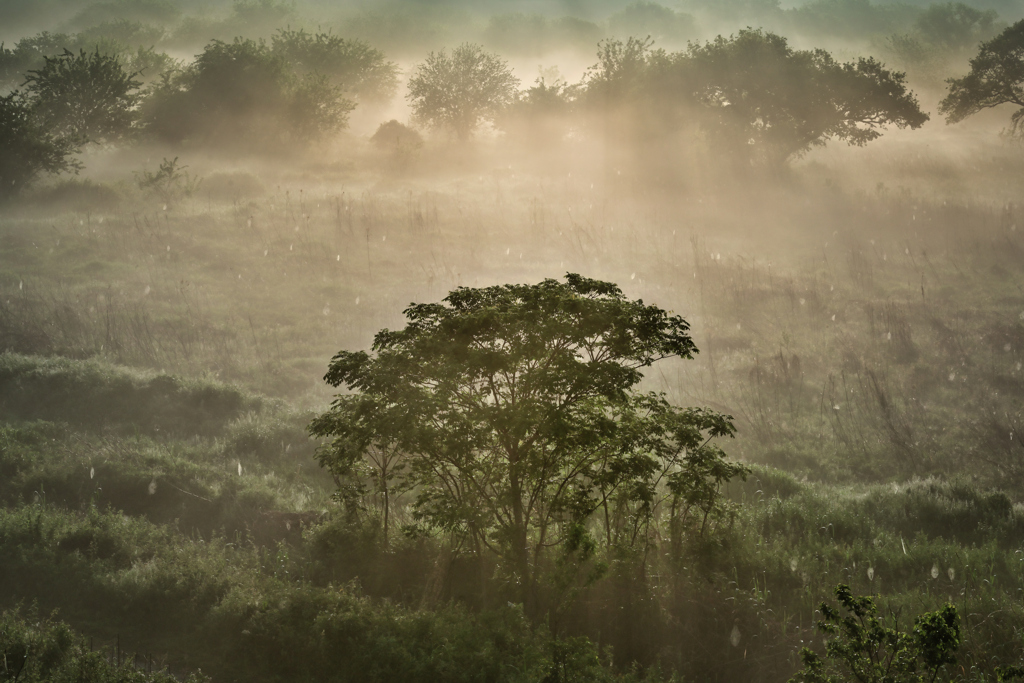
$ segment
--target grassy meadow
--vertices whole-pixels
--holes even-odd
[[[948,602],[959,611],[963,638],[948,680],[996,681],[996,667],[1024,662],[1024,157],[1019,141],[1001,135],[1003,108],[953,127],[937,116],[920,131],[893,131],[866,148],[830,144],[769,172],[706,166],[708,140],[689,147],[626,146],[576,133],[544,149],[521,145],[490,129],[466,144],[431,136],[412,153],[388,152],[368,142],[378,122],[407,114],[400,104],[361,104],[350,128],[314,149],[237,152],[150,142],[86,147],[81,174],[46,179],[0,206],[0,653],[6,657],[0,680],[172,681],[787,681],[800,667],[800,648],[824,649],[818,608],[841,582],[869,596],[904,627]],[[307,425],[334,397],[323,376],[337,351],[368,349],[377,331],[402,327],[409,304],[439,301],[455,288],[538,282],[570,273],[604,280],[688,320],[699,352],[694,360],[664,359],[646,370],[643,386],[683,406],[704,405],[733,416],[738,433],[720,446],[752,471],[723,488],[729,509],[703,533],[676,538],[659,509],[640,551],[597,547],[604,577],[576,587],[544,623],[532,623],[515,600],[507,568],[447,533],[398,533],[382,539],[382,499],[368,492],[356,509],[337,500],[338,483],[319,465]],[[515,63],[560,55],[572,69],[588,62],[589,27],[548,16],[534,47],[516,54],[516,22],[482,6],[432,10],[411,3],[402,12],[355,11],[338,24],[391,50],[406,71],[421,51],[401,38],[424,16],[419,37],[425,44],[462,34],[508,48]],[[141,17],[167,27],[155,44],[178,58],[216,32],[266,35],[298,16],[293,3],[234,3],[234,14],[210,15],[182,2],[183,13]],[[805,42],[814,36],[812,10],[775,9],[760,18]],[[909,74],[928,109],[945,87],[922,68]],[[856,53],[883,36],[866,30],[855,38],[828,34],[837,53]],[[413,491],[390,501],[394,529],[413,523]],[[691,2],[700,30],[733,26],[733,19]],[[630,24],[608,6],[584,19],[602,32]],[[189,174],[159,186],[144,179],[170,158]],[[11,18],[24,36],[42,20],[27,9]],[[683,18],[665,44],[699,37]],[[892,9],[889,28],[912,26]],[[330,11],[308,2],[301,12]]]

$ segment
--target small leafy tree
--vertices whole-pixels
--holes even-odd
[[[985,109],[1011,103],[1019,108],[1011,116],[1011,134],[1018,135],[1024,134],[1024,19],[1006,29],[996,37],[982,44],[977,55],[970,62],[970,71],[965,77],[948,79],[949,92],[939,105],[939,111],[946,116],[947,124],[957,123]]]
[[[80,51],[77,55],[67,50],[55,57],[46,57],[43,68],[30,71],[26,83],[26,91],[40,124],[61,137],[87,142],[108,142],[120,140],[131,132],[136,116],[136,108],[140,98],[138,90],[141,83],[134,78],[139,74],[126,72],[119,58],[102,53],[98,49],[91,53]]]
[[[721,37],[703,45],[692,45],[687,60],[681,63],[698,101],[709,115],[708,130],[720,147],[756,164],[779,165],[835,138],[859,147],[879,137],[886,125],[917,129],[930,117],[921,111],[914,94],[907,89],[904,74],[887,70],[874,58],[859,58],[856,62],[840,63],[824,50],[794,51],[785,38],[769,32],[747,29],[728,39]]]
[[[342,394],[309,427],[313,435],[332,439],[319,449],[319,462],[334,474],[342,492],[361,493],[354,479],[372,460],[379,492],[386,498],[391,486],[415,491],[414,516],[424,527],[466,539],[478,553],[487,548],[499,558],[528,614],[537,618],[542,612],[540,586],[555,562],[550,584],[567,591],[591,557],[590,530],[597,524],[610,547],[626,547],[647,541],[646,530],[664,483],[678,496],[692,496],[699,505],[714,506],[707,477],[725,480],[746,474],[744,467],[726,462],[711,439],[733,435],[732,418],[708,410],[676,408],[659,395],[635,392],[644,367],[666,357],[691,358],[696,351],[685,321],[654,306],[626,299],[616,285],[569,274],[564,283],[549,279],[537,285],[509,285],[451,291],[443,303],[410,305],[406,329],[377,333],[372,353],[342,351],[333,358],[325,380],[334,387],[345,386],[353,393]],[[565,550],[559,563],[551,558],[559,546]]]
[[[955,607],[947,603],[941,610],[922,614],[916,618],[911,633],[901,630],[897,619],[879,617],[872,597],[853,596],[849,586],[841,584],[835,588],[835,594],[846,615],[824,602],[819,608],[824,618],[817,623],[819,631],[827,635],[824,660],[810,649],[804,648],[800,654],[805,668],[792,679],[790,683],[840,683],[852,679],[864,683],[934,683],[945,666],[955,663],[955,653],[961,642],[960,619]]]
[[[79,151],[75,139],[55,136],[42,125],[34,115],[31,107],[20,93],[16,91],[0,98],[0,199],[16,195],[40,176],[46,174],[54,175],[66,171],[76,171],[82,166],[70,156]]]
[[[418,65],[408,84],[408,96],[415,120],[429,127],[450,130],[462,141],[466,141],[481,122],[490,121],[515,100],[519,81],[512,73],[506,62],[496,55],[484,52],[479,45],[463,44],[449,52],[445,50],[430,53],[422,64]]]
[[[169,160],[165,157],[159,165],[157,172],[143,171],[136,174],[136,183],[141,190],[155,193],[165,201],[172,201],[181,197],[191,197],[202,182],[201,178],[192,175],[185,169],[189,167],[178,164],[178,157]]]

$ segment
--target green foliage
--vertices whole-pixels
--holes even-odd
[[[180,680],[163,672],[151,673],[135,669],[128,661],[123,664],[109,662],[105,653],[91,651],[86,639],[74,631],[66,624],[49,617],[41,617],[34,611],[24,613],[18,610],[0,612],[0,675],[4,681],[31,683],[170,683]],[[201,675],[189,674],[185,683],[201,683],[209,679]]]
[[[55,34],[45,31],[37,35],[20,39],[15,45],[13,49],[7,48],[0,44],[0,84],[7,86],[14,86],[21,85],[27,72],[44,64],[44,57],[60,54],[66,50],[78,47],[78,37],[60,33]]]
[[[55,57],[45,57],[42,69],[30,71],[26,83],[26,91],[34,113],[41,124],[58,136],[78,142],[113,142],[127,137],[132,129],[140,96],[138,92],[141,83],[135,79],[136,74],[127,72],[118,57],[100,53],[98,49],[89,55],[83,50],[77,55],[69,51]]]
[[[993,10],[981,10],[962,3],[931,4],[915,21],[915,28],[922,38],[938,49],[956,51],[974,47],[979,42],[990,37],[998,19],[998,14]]]
[[[220,433],[225,423],[260,406],[261,399],[245,395],[236,388],[213,382],[185,381],[166,375],[132,371],[96,361],[77,361],[62,358],[42,359],[5,353],[0,356],[0,414],[6,419],[41,419],[62,421],[92,429],[123,429],[129,432],[140,431],[152,434],[161,431],[176,433],[205,434]]]
[[[684,319],[638,301],[628,301],[615,285],[568,274],[565,284],[549,279],[536,286],[516,285],[452,291],[442,304],[416,304],[405,311],[410,323],[403,331],[382,331],[375,337],[373,358],[364,352],[339,352],[324,379],[333,386],[345,385],[356,393],[336,397],[330,410],[312,421],[311,434],[332,439],[317,456],[351,495],[360,495],[358,472],[367,458],[381,471],[380,489],[387,495],[388,471],[402,487],[416,490],[415,514],[426,526],[469,539],[477,548],[486,547],[506,562],[518,585],[517,596],[532,617],[539,615],[537,587],[548,549],[565,543],[595,516],[602,516],[607,546],[626,548],[644,544],[660,482],[667,481],[675,510],[702,509],[707,517],[716,507],[720,484],[747,471],[726,461],[711,439],[734,434],[730,418],[711,411],[671,407],[662,396],[633,392],[644,368],[665,357],[691,358],[696,351]]]
[[[69,157],[79,151],[77,141],[72,138],[59,136],[48,130],[34,114],[33,108],[21,93],[16,91],[0,98],[0,200],[15,196],[42,175],[55,175],[62,172],[77,171],[80,167],[79,163]]]
[[[298,74],[317,74],[327,77],[332,85],[337,86],[360,101],[385,102],[393,97],[398,85],[398,66],[392,62],[387,61],[383,53],[360,40],[346,40],[329,33],[308,33],[304,30],[281,29],[272,38],[272,52],[283,56]]]
[[[825,603],[819,608],[823,616],[817,628],[828,636],[825,652],[826,662],[810,649],[804,648],[800,654],[805,668],[792,680],[807,683],[830,683],[848,680],[847,673],[857,680],[866,683],[909,683],[934,682],[943,668],[955,662],[955,653],[961,643],[960,618],[955,607],[948,603],[940,610],[915,617],[913,631],[909,633],[900,630],[897,617],[879,618],[872,597],[853,597],[849,586],[840,584],[835,590],[836,596],[846,615]]]
[[[466,43],[459,46],[449,53],[445,50],[430,53],[424,62],[418,65],[408,84],[408,98],[415,120],[429,127],[450,130],[462,141],[466,141],[482,121],[494,121],[499,112],[514,101],[519,82],[506,63],[496,55],[484,52],[479,46]]]
[[[193,63],[176,73],[166,74],[147,102],[144,117],[147,132],[156,138],[175,143],[187,142],[221,146],[258,144],[273,149],[289,143],[306,143],[319,139],[344,127],[349,113],[356,105],[343,97],[340,89],[330,84],[324,75],[308,74],[301,78],[294,72],[283,54],[273,51],[262,41],[236,39],[231,43],[216,41],[208,45]]]
[[[859,146],[878,138],[886,125],[917,129],[930,118],[920,110],[915,95],[907,89],[904,74],[887,70],[873,58],[859,58],[856,62],[840,63],[824,50],[794,51],[783,37],[768,32],[747,29],[730,39],[718,37],[715,41],[690,47],[687,67],[692,75],[697,100],[711,116],[712,126],[709,131],[721,146],[757,163],[778,165],[834,138]]]
[[[965,76],[948,80],[949,92],[939,105],[939,111],[946,115],[947,123],[956,123],[985,109],[1005,104],[1014,104],[1019,108],[1012,114],[1010,132],[1015,135],[1024,134],[1024,19],[1005,29],[996,37],[982,44],[977,55],[970,60],[971,71]]]
[[[785,11],[781,18],[796,31],[810,35],[827,35],[848,38],[858,38],[894,32],[909,26],[918,14],[916,9],[907,4],[897,3],[873,2],[869,0],[811,0],[811,1]]]
[[[146,80],[172,68],[177,63],[165,53],[154,51],[153,45],[163,33],[160,29],[127,19],[120,18],[102,23],[77,34],[54,33],[46,32],[20,39],[11,49],[0,44],[0,87],[12,87],[22,85],[30,71],[44,68],[47,57],[58,57],[66,51],[75,52],[85,51],[119,59],[127,72]]]

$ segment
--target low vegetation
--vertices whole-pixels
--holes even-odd
[[[247,0],[199,5],[158,0],[44,0],[0,6],[0,89],[0,364],[0,679],[24,681],[753,681],[1000,681],[1023,673],[1024,469],[1021,464],[1024,326],[1021,211],[1019,8],[1008,2],[894,4],[852,0],[594,3],[553,8],[398,2],[368,6]]]

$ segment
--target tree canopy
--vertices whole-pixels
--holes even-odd
[[[879,137],[886,126],[918,128],[930,118],[920,110],[916,97],[907,88],[904,74],[888,70],[874,58],[858,58],[855,62],[839,63],[825,50],[793,50],[784,37],[765,31],[747,29],[728,39],[720,36],[712,42],[691,47],[685,64],[696,100],[711,114],[709,130],[725,149],[748,150],[752,162],[777,165],[833,138],[860,146]]]
[[[939,104],[939,111],[946,115],[947,124],[957,123],[985,109],[1005,104],[1013,104],[1019,107],[1011,116],[1011,132],[1016,135],[1024,134],[1024,19],[1005,29],[996,37],[981,44],[978,54],[970,61],[970,72],[965,77],[948,79],[949,93]]]
[[[461,140],[466,140],[482,121],[493,121],[496,115],[515,100],[519,81],[512,73],[506,62],[495,54],[484,52],[480,46],[466,43],[457,47],[449,53],[445,50],[430,53],[416,69],[409,81],[407,98],[410,102],[415,120],[429,127],[450,130]]]
[[[68,50],[55,57],[46,57],[41,69],[30,71],[26,83],[26,90],[39,123],[58,136],[85,142],[109,142],[123,138],[131,132],[136,116],[136,108],[140,100],[138,74],[126,71],[118,57],[101,53],[98,49],[91,53],[81,50],[77,55]]]
[[[309,33],[304,30],[281,29],[272,37],[271,48],[274,53],[283,56],[298,74],[316,73],[327,77],[331,83],[361,101],[386,101],[394,95],[398,85],[398,66],[387,60],[382,52],[359,40],[347,40],[329,33]]]
[[[55,136],[42,125],[34,115],[32,108],[20,92],[16,91],[0,98],[0,200],[17,194],[41,175],[52,175],[67,171],[77,171],[81,165],[70,157],[79,150],[77,144],[73,138]]]
[[[548,279],[536,285],[508,285],[452,291],[443,303],[411,305],[405,312],[409,322],[403,331],[382,330],[375,338],[371,353],[342,351],[333,358],[325,381],[350,389],[310,425],[313,435],[332,438],[319,451],[319,461],[335,475],[343,494],[358,495],[360,471],[369,465],[379,494],[386,498],[393,489],[415,490],[415,516],[423,526],[464,538],[480,551],[486,547],[498,557],[529,614],[541,611],[540,580],[558,552],[581,548],[590,531],[597,529],[611,548],[642,546],[659,496],[668,496],[674,525],[702,527],[720,511],[718,489],[723,482],[746,473],[744,467],[728,463],[712,439],[733,435],[731,418],[706,409],[673,407],[660,395],[635,392],[644,368],[667,357],[691,358],[697,352],[683,319],[640,301],[629,301],[615,285],[570,274],[564,283]]]
[[[225,146],[237,143],[249,145],[256,143],[272,147],[280,143],[312,140],[344,127],[355,104],[343,97],[340,88],[330,83],[325,74],[311,73],[299,77],[282,54],[274,52],[262,41],[236,39],[231,43],[216,41],[211,42],[190,66],[178,72],[166,74],[145,106],[147,130],[153,135],[170,142],[199,141]]]

